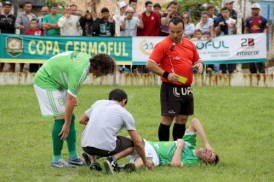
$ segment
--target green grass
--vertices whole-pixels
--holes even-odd
[[[220,162],[217,166],[199,165],[193,167],[173,168],[169,166],[157,167],[150,171],[143,168],[129,174],[123,172],[115,175],[107,175],[105,171],[101,172],[90,171],[88,167],[79,167],[75,169],[58,169],[49,167],[52,157],[51,131],[53,123],[53,118],[42,118],[37,99],[32,86],[0,86],[0,169],[0,181],[125,181],[231,181],[274,181],[274,143],[273,139],[274,105],[273,88],[218,87],[194,87],[195,107],[195,115],[190,117],[189,120],[195,117],[199,119],[204,128],[211,146],[220,156]],[[126,107],[132,114],[135,120],[138,133],[147,140],[158,141],[157,133],[160,120],[160,108],[159,95],[160,87],[156,86],[133,86],[129,87],[121,87],[128,93],[129,101]],[[107,99],[109,91],[116,87],[106,86],[82,86],[78,97],[79,106],[75,108],[76,119],[97,100],[102,99]],[[77,133],[77,145],[78,153],[81,154],[82,150],[80,146],[81,134],[84,126],[76,123]],[[63,150],[63,158],[68,159],[66,143]],[[124,136],[129,135],[125,129],[119,133]],[[198,137],[198,148],[203,147],[202,142]],[[126,163],[127,159],[120,159],[119,164]],[[103,158],[99,160],[102,166]]]

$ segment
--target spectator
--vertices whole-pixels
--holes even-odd
[[[44,16],[50,13],[49,8],[45,6],[44,8],[43,6],[41,10],[42,16],[38,17],[37,21],[38,23],[38,28],[42,30],[43,31],[42,26]],[[45,36],[46,31],[43,32],[44,34]]]
[[[190,23],[191,22],[191,18],[189,14],[190,13],[184,12],[183,12],[181,16],[182,20],[184,21],[185,29],[184,36],[182,37],[189,39],[191,39],[195,31],[195,27],[194,24]]]
[[[77,16],[77,5],[73,4],[71,5],[70,6],[70,14],[76,16]]]
[[[58,20],[57,24],[61,29],[61,35],[64,36],[80,36],[80,29],[81,29],[79,20],[77,16],[73,15],[71,15],[70,6],[69,7],[68,5],[64,7],[64,16],[59,19]]]
[[[208,4],[210,5],[207,5],[205,9],[208,13],[208,17],[213,19],[217,16],[214,15],[215,9],[214,5]]]
[[[145,27],[141,30],[140,31],[140,35],[143,36],[159,36],[160,30],[160,22],[159,17],[157,13],[152,11],[152,5],[153,5],[151,1],[146,1],[145,5],[146,7],[146,11],[141,14],[142,15],[142,19],[144,26]]]
[[[204,37],[202,37],[202,31],[200,29],[196,29],[198,30],[195,30],[195,38],[190,39],[192,40],[208,40]]]
[[[162,16],[160,10],[161,12],[161,5],[159,3],[155,3],[153,7],[153,11],[157,13],[159,16],[160,21]]]
[[[31,12],[32,8],[32,4],[29,2],[25,2],[23,7],[24,11],[24,12],[18,15],[16,20],[15,27],[16,28],[20,29],[20,34],[25,34],[25,33],[30,27],[30,22],[32,19],[36,19],[37,17],[33,14]],[[20,72],[23,72],[24,64],[25,63],[20,63]]]
[[[119,5],[120,9],[120,18],[119,22],[121,22],[123,20],[125,15],[124,14],[127,8],[127,4],[123,1],[119,3],[121,4]],[[117,20],[116,19],[116,15],[114,15],[113,18],[116,22]]]
[[[137,36],[137,27],[141,29],[145,28],[142,20],[142,16],[140,13],[138,18],[134,16],[134,9],[132,7],[128,7],[126,10],[126,15],[122,21],[120,22],[121,26],[121,29],[124,30],[122,35],[120,36],[131,37]]]
[[[101,11],[101,14],[99,14],[99,18],[96,19],[94,23],[92,29],[93,27],[94,35],[97,36],[114,36],[115,32],[115,21],[114,21],[112,16],[110,16],[108,8],[104,7]]]
[[[2,13],[3,5],[1,1],[0,4],[0,15]],[[1,32],[0,31],[0,33],[1,33]]]
[[[221,9],[221,16],[217,17],[214,22],[215,29],[216,33],[217,36],[230,35],[237,34],[237,27],[235,24],[236,22],[237,21],[229,17],[229,13],[230,13],[228,8],[226,7],[225,7]],[[226,74],[228,69],[228,71],[231,75],[232,74],[234,70],[234,65],[232,64],[221,64],[221,66],[222,74]]]
[[[177,10],[177,7],[178,5],[176,1],[171,1],[167,7],[167,12],[166,12],[162,14],[161,22],[162,28],[161,26],[160,36],[168,36],[169,34],[168,28],[168,24],[171,18],[179,15],[176,14]]]
[[[10,1],[6,1],[5,3],[4,1],[4,5],[3,14],[0,14],[0,25],[1,33],[5,33],[14,34],[15,32],[15,27],[14,29],[15,25],[16,17],[14,15],[10,14],[11,9],[11,5],[12,6]]]
[[[93,30],[92,31],[92,26],[94,22],[94,21],[90,12],[87,9],[85,16],[84,14],[84,19],[83,17],[81,18],[80,19],[80,25],[82,29],[83,35],[84,36],[92,36]]]
[[[132,7],[128,7],[126,10],[126,14],[124,18],[120,23],[121,27],[121,31],[122,30],[120,35],[123,36],[128,37],[132,37],[137,36],[137,26],[139,29],[143,29],[144,27],[143,21],[142,20],[142,16],[140,13],[138,18],[134,16],[134,10]],[[131,73],[130,69],[130,65],[126,65],[125,68],[124,73]],[[133,70],[137,68],[135,67],[131,68],[133,69]]]
[[[200,22],[196,25],[196,29],[198,29],[202,30],[203,37],[207,37],[207,38],[210,42],[214,37],[214,29],[213,20],[211,19],[209,19],[208,14],[206,11],[203,11],[201,15],[201,22]]]
[[[230,13],[229,16],[230,17],[235,20],[237,20],[237,11],[233,9],[233,5],[235,1],[233,0],[225,0],[225,7],[226,7],[228,8]],[[244,21],[242,18],[242,34],[244,31]],[[221,12],[218,16],[218,17],[221,16]]]
[[[260,5],[257,3],[253,3],[251,9],[252,7],[252,16],[248,18],[247,18],[245,27],[244,31],[245,35],[247,33],[261,33],[263,32],[267,34],[268,32],[268,24],[267,19],[259,14],[260,10]],[[262,62],[258,62],[257,65],[259,73],[265,73],[265,69]],[[257,73],[257,69],[255,63],[250,63],[250,71],[252,74]]]
[[[140,14],[141,13],[137,12],[137,0],[130,0],[129,5],[129,6],[133,8],[134,12],[134,15],[132,15],[138,18]]]
[[[43,32],[44,31],[42,31],[38,28],[38,24],[36,19],[32,19],[30,23],[30,27],[32,27],[24,33],[27,35],[43,36],[44,35]],[[34,73],[36,73],[39,69],[40,65],[39,67],[39,64],[30,64],[29,67],[29,72]]]
[[[16,18],[14,15],[10,14],[11,9],[11,5],[12,6],[10,1],[5,1],[4,3],[4,7],[3,14],[0,13],[0,33],[4,33],[13,34],[15,33],[15,27],[14,29]],[[12,73],[13,72],[15,72],[15,63],[10,63]],[[2,72],[4,67],[5,63],[0,63],[0,72]],[[0,5],[1,6],[2,6],[2,2]]]
[[[58,4],[56,3],[52,3],[51,6],[50,11],[51,9],[51,13],[44,16],[43,21],[43,25],[42,23],[43,30],[46,30],[46,35],[49,36],[55,36],[60,35],[60,27],[58,27],[57,22],[57,21],[63,16],[57,13],[58,9]]]

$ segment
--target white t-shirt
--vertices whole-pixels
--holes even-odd
[[[89,121],[82,134],[81,141],[81,147],[92,147],[103,150],[110,151],[115,150],[116,146],[116,141],[117,139],[116,134],[125,127],[128,130],[136,130],[135,123],[133,118],[131,114],[123,107],[116,102],[111,100],[101,100],[94,103],[85,113],[89,120]]]
[[[208,20],[204,26],[203,27],[202,29],[201,26],[201,22],[199,22],[196,26],[196,30],[199,29],[202,31],[202,35],[209,35],[207,36],[211,37],[210,32],[210,26],[213,25],[213,21],[214,22],[212,18],[208,18]]]
[[[137,36],[137,27],[141,26],[140,25],[140,21],[137,17],[133,16],[132,19],[128,20],[126,20],[126,24],[125,29],[124,31],[121,31],[120,36],[131,37]],[[124,16],[121,22],[120,20],[120,26],[122,25],[124,21]]]
[[[229,17],[229,19],[225,20],[228,27],[228,35],[233,35],[233,29],[235,25],[231,25],[232,22],[236,23],[236,20],[233,19]],[[220,35],[224,35],[223,31],[222,33],[221,31]]]
[[[78,16],[72,15],[71,14],[69,18],[67,18],[64,16],[59,19],[57,23],[58,25],[61,29],[61,35],[64,36],[80,36],[81,30],[80,24]]]

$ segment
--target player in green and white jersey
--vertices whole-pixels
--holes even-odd
[[[78,93],[81,85],[84,81],[89,73],[93,73],[98,77],[105,75],[114,73],[115,62],[108,54],[97,54],[92,56],[85,53],[69,51],[57,55],[46,61],[36,74],[33,81],[35,90],[43,117],[54,117],[55,120],[52,131],[53,151],[53,159],[51,165],[53,167],[73,167],[76,165],[84,165],[85,163],[83,159],[78,156],[76,149],[76,132],[74,120],[75,120],[75,116],[73,113],[74,108],[78,103],[76,99]],[[69,153],[69,157],[68,164],[62,157],[61,151],[63,147],[63,141],[67,141]]]
[[[189,166],[202,163],[212,163],[217,164],[219,161],[219,156],[215,153],[211,147],[208,142],[203,128],[198,119],[194,118],[191,122],[190,126],[186,131],[182,139],[178,139],[177,141],[163,142],[152,142],[144,140],[145,149],[146,157],[154,162],[154,166],[172,165],[170,166],[174,167],[178,167]],[[130,162],[134,162],[136,167],[138,168],[143,166],[142,161],[138,155],[134,152],[128,157],[130,160]],[[205,148],[201,148],[197,150],[195,149],[196,145],[196,138],[198,132],[204,143]]]

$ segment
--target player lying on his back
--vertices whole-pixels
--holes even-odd
[[[171,165],[173,167],[181,167],[189,165],[193,165],[201,163],[217,164],[219,161],[219,157],[214,151],[207,140],[204,130],[198,119],[194,118],[191,122],[189,127],[186,131],[182,139],[178,139],[177,141],[163,142],[152,142],[144,140],[146,158],[152,160],[155,166]],[[137,169],[143,166],[143,163],[141,159],[135,151],[131,155],[127,156],[129,158],[130,162],[134,162]],[[196,138],[198,132],[203,141],[205,148],[201,148],[197,150],[195,149],[196,143]]]

